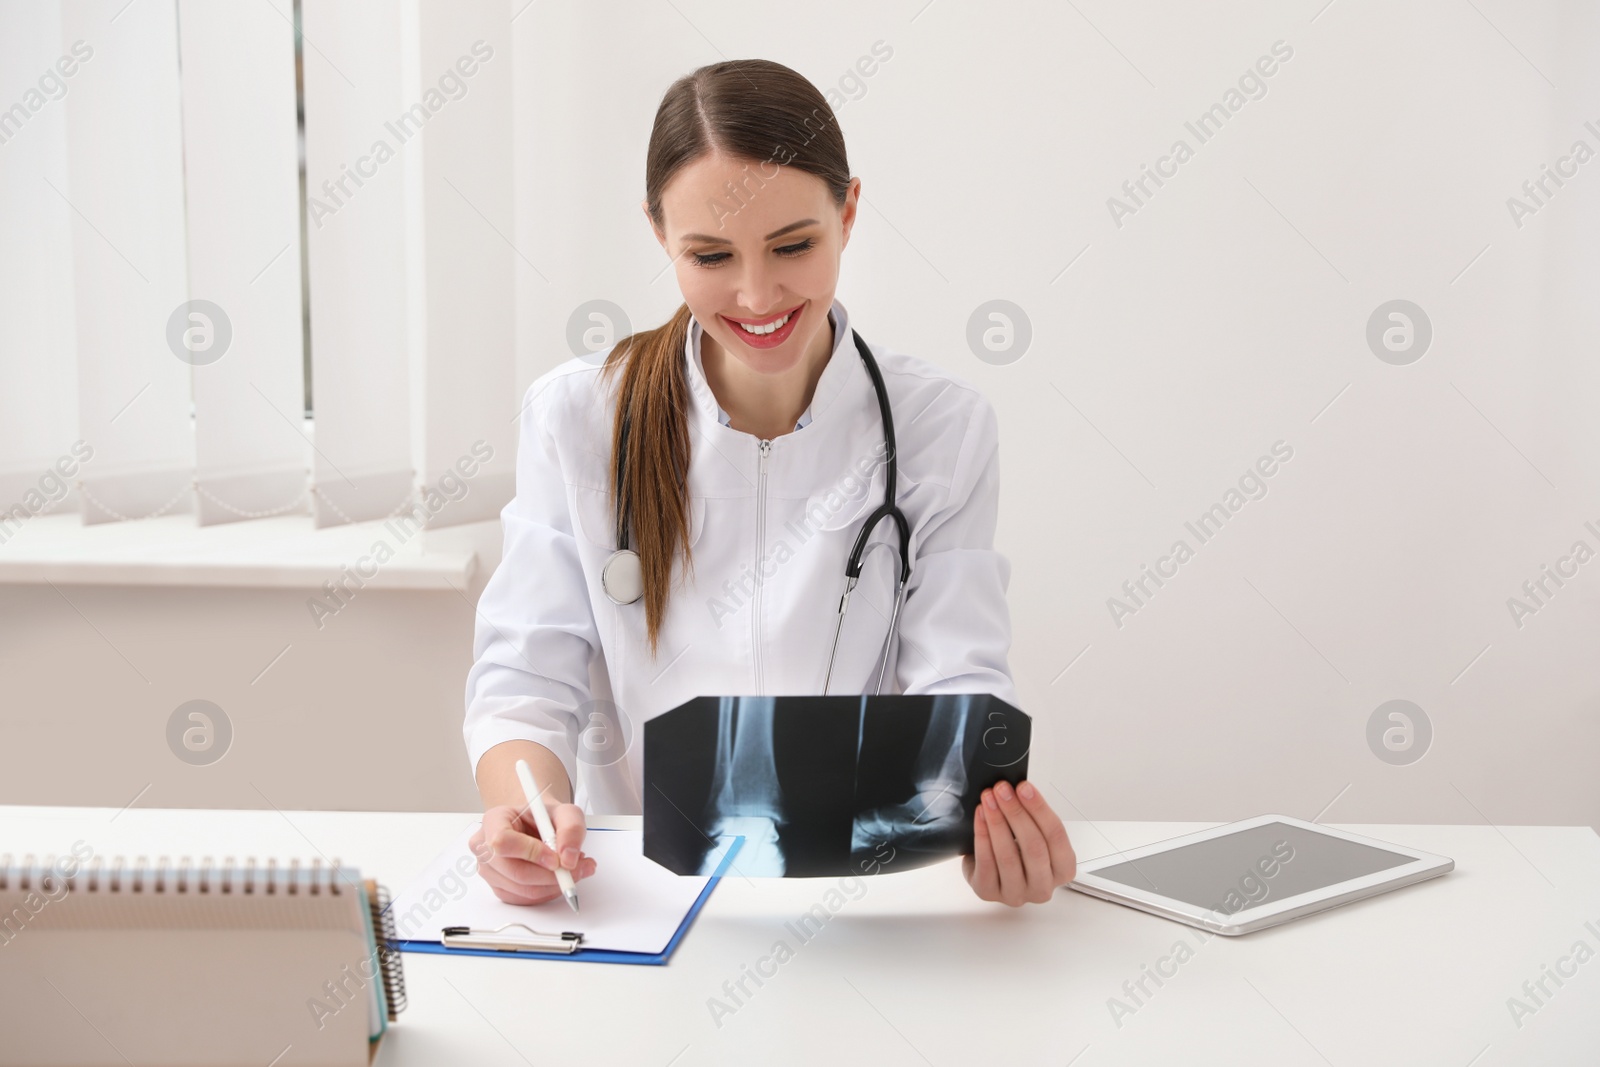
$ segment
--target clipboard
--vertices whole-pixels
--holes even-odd
[[[668,942],[658,953],[584,947],[582,914],[565,916],[558,925],[572,928],[557,930],[547,917],[493,928],[455,925],[440,925],[440,940],[394,939],[389,944],[400,951],[440,955],[473,955],[658,966],[666,963],[682,940],[719,881],[730,868],[745,839],[743,835],[727,838],[729,843],[716,868],[690,906]],[[620,833],[625,832],[595,829],[589,833]]]

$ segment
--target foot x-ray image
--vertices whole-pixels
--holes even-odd
[[[988,694],[873,696],[698,697],[644,723],[644,853],[679,875],[708,874],[715,841],[731,834],[745,837],[735,865],[744,876],[833,876],[886,873],[920,866],[972,850],[973,812],[983,790],[1003,779],[1015,783],[1026,776],[1031,727],[1030,716]]]

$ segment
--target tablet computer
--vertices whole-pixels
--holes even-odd
[[[1070,889],[1224,935],[1244,934],[1444,874],[1454,868],[1453,860],[1282,815],[1267,814],[1080,863]]]

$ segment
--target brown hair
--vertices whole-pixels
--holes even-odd
[[[802,74],[768,60],[733,60],[703,66],[673,82],[658,107],[647,151],[646,194],[648,213],[657,228],[664,231],[663,190],[681,168],[713,152],[758,163],[763,172],[771,164],[794,167],[823,179],[837,205],[845,202],[850,176],[843,138],[825,97]],[[613,501],[642,564],[645,610],[651,654],[655,656],[677,550],[683,546],[685,567],[690,570],[688,469],[690,460],[685,355],[691,312],[684,303],[663,326],[624,337],[607,357],[602,374],[608,377],[621,373],[612,437],[612,484],[622,497]],[[763,184],[758,173],[745,180]]]

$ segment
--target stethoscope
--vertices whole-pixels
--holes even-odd
[[[905,587],[911,571],[909,551],[909,522],[896,503],[897,458],[892,414],[881,372],[866,343],[854,329],[851,334],[870,378],[876,395],[884,431],[886,470],[884,502],[868,517],[858,535],[847,560],[844,588],[839,602],[835,631],[822,693],[827,694],[849,598],[858,582],[871,533],[884,518],[892,518],[897,532],[900,560],[888,629],[878,659],[879,669],[875,692],[880,693],[888,662],[889,644],[894,636]],[[630,421],[625,416],[619,436],[616,476],[617,522],[617,547],[601,570],[600,583],[607,597],[618,606],[636,603],[643,595],[642,567],[637,553],[628,547],[630,508],[623,490]],[[873,548],[888,542],[875,542]]]

